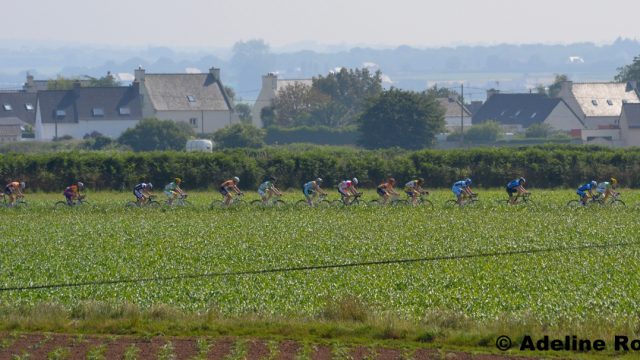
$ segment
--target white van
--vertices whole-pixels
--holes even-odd
[[[188,140],[186,144],[186,151],[191,152],[191,151],[204,152],[212,152],[213,148],[213,143],[211,140],[205,139],[196,139],[192,140]]]

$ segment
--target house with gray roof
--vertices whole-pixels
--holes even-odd
[[[233,115],[233,105],[220,80],[220,69],[211,68],[208,73],[152,74],[140,68],[135,70],[135,77],[134,84],[139,90],[143,106],[142,112],[144,118],[154,117],[165,120],[170,120],[189,123],[197,133],[211,133],[235,122]]]
[[[481,124],[489,120],[494,120],[500,123],[507,132],[517,133],[524,131],[533,124],[548,124],[554,129],[568,132],[578,129],[584,129],[585,125],[581,120],[562,99],[550,98],[545,95],[524,93],[525,94],[505,94],[488,92],[486,101],[473,117],[473,124]]]
[[[80,138],[95,131],[110,137],[118,137],[127,129],[135,126],[142,118],[142,105],[137,84],[125,87],[82,87],[76,82],[71,90],[45,90],[37,92],[35,128],[36,139],[43,140],[49,140],[67,135],[76,138]]]
[[[622,111],[619,122],[622,145],[625,146],[640,146],[640,103],[625,103],[622,107]]]
[[[22,91],[13,91],[11,92],[0,92],[0,119],[5,118],[17,118],[27,124],[34,125],[36,112],[35,110],[36,100],[36,93],[29,93]]]
[[[451,98],[438,98],[437,100],[440,105],[445,111],[445,126],[448,132],[460,131],[461,127],[468,128],[472,125],[472,115],[468,108],[459,101],[459,100]]]
[[[262,127],[261,113],[263,108],[271,106],[278,93],[289,86],[293,86],[297,84],[300,84],[311,87],[313,83],[312,79],[278,79],[277,74],[269,73],[262,76],[262,86],[257,99],[252,109],[252,121],[255,126]]]

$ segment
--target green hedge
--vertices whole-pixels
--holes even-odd
[[[355,127],[337,128],[324,127],[324,126],[313,127],[303,126],[299,127],[287,128],[273,126],[266,129],[266,136],[265,140],[267,144],[280,144],[303,143],[307,143],[331,145],[356,145],[359,136],[359,133]]]
[[[321,175],[326,181],[325,187],[332,187],[341,179],[357,176],[365,187],[371,187],[391,174],[402,182],[417,176],[425,177],[428,187],[448,187],[453,181],[465,177],[472,177],[477,185],[483,187],[498,187],[517,176],[524,175],[532,187],[573,187],[592,178],[599,180],[614,176],[626,187],[640,187],[640,148],[610,150],[606,148],[564,145],[511,148],[484,148],[461,150],[424,150],[412,152],[394,149],[370,151],[346,147],[299,145],[222,151],[211,153],[162,152],[135,153],[131,152],[72,152],[0,155],[0,176],[6,182],[15,178],[27,181],[31,190],[59,191],[75,179],[81,179],[93,189],[130,189],[136,182],[147,180],[161,186],[177,175],[185,180],[184,187],[188,189],[203,189],[215,187],[224,180],[236,175],[241,178],[241,189],[255,189],[265,176],[273,174],[278,177],[282,188],[299,188],[302,183]]]

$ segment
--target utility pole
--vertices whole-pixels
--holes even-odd
[[[463,83],[461,83],[461,94],[460,98],[461,112],[461,147],[464,147],[464,90]]]

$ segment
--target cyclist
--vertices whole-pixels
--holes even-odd
[[[358,194],[357,188],[354,186],[358,185],[358,179],[355,177],[350,180],[345,180],[340,182],[338,186],[338,191],[341,195],[344,203],[348,205],[351,198]]]
[[[526,179],[524,177],[520,177],[511,181],[506,185],[506,191],[509,196],[509,204],[515,204],[517,198],[524,195],[530,193],[523,187],[526,183]],[[516,196],[514,197],[514,193]]]
[[[9,196],[9,201],[8,206],[10,207],[14,206],[17,199],[25,197],[22,191],[26,186],[25,182],[13,181],[6,185],[4,189],[3,194]]]
[[[417,204],[417,200],[420,195],[424,193],[429,193],[422,188],[425,180],[421,177],[410,181],[405,184],[404,189],[405,193],[412,199],[412,204],[415,205]]]
[[[225,181],[220,185],[219,191],[224,197],[224,205],[229,206],[232,200],[231,191],[232,191],[236,194],[243,194],[240,190],[237,185],[240,181],[239,177],[235,176],[233,178]]]
[[[323,182],[323,178],[318,178],[312,181],[306,182],[303,186],[303,192],[307,201],[310,206],[313,206],[313,201],[317,194],[318,193],[326,196],[328,194],[320,188],[320,184]]]
[[[458,205],[461,205],[464,199],[469,198],[476,195],[474,194],[470,187],[472,183],[472,179],[468,178],[467,179],[461,180],[454,183],[452,187],[452,191],[456,196]]]
[[[77,182],[70,185],[71,186],[66,187],[63,193],[66,199],[68,205],[74,205],[74,202],[81,198],[80,191],[84,189],[84,185],[81,181],[77,181]]]
[[[379,196],[383,197],[382,205],[386,204],[388,200],[391,195],[400,195],[395,191],[394,186],[396,182],[396,181],[393,177],[389,177],[386,182],[382,183],[383,184],[378,185],[376,190]]]
[[[582,185],[577,189],[576,194],[580,196],[582,205],[586,205],[586,203],[589,197],[593,198],[594,196],[593,190],[595,190],[597,186],[597,181],[593,180],[588,183]]]
[[[137,184],[134,188],[133,192],[136,197],[136,205],[140,206],[146,204],[146,203],[151,195],[152,195],[150,191],[154,188],[153,187],[152,183],[147,183],[144,182]]]
[[[262,203],[266,205],[272,196],[282,196],[282,192],[275,187],[276,177],[270,176],[267,180],[260,184],[259,189],[258,187],[258,192],[262,199]]]
[[[609,178],[610,182],[605,181],[597,184],[596,190],[597,196],[601,196],[604,195],[604,199],[605,203],[610,196],[618,195],[617,194],[614,190],[617,186],[617,179],[613,178]]]
[[[182,181],[181,178],[176,178],[171,182],[164,187],[164,193],[167,197],[167,204],[171,206],[173,202],[178,196],[182,196],[186,194],[185,193],[180,187]]]

